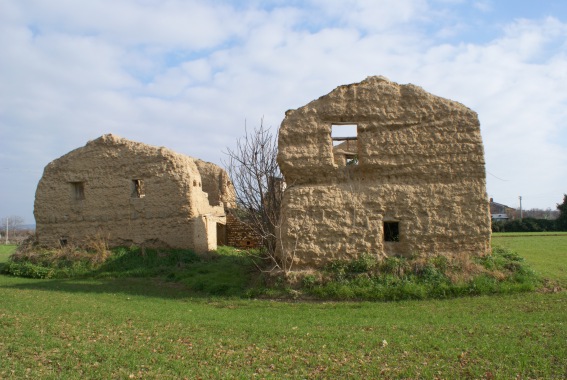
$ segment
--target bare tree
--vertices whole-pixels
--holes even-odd
[[[546,210],[535,208],[523,211],[523,215],[527,218],[546,219],[552,220],[557,219],[559,215],[559,211],[557,210],[552,210],[551,208],[547,208]]]
[[[244,136],[237,140],[235,149],[227,148],[226,154],[228,158],[224,163],[235,189],[237,208],[236,213],[238,218],[260,237],[267,256],[276,267],[280,267],[280,262],[276,256],[276,235],[281,223],[281,202],[285,186],[277,161],[277,134],[273,134],[270,130],[264,127],[262,119],[260,126],[250,131],[246,128]]]

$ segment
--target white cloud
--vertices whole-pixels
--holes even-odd
[[[244,29],[235,15],[231,7],[223,4],[194,0],[145,1],[127,0],[111,3],[98,0],[84,0],[79,2],[71,0],[59,0],[55,2],[46,2],[41,0],[27,2],[26,11],[31,24],[37,26],[40,31],[58,30],[67,34],[85,34],[92,35],[124,45],[155,45],[185,49],[198,49],[209,48],[223,42],[229,36]]]
[[[478,10],[484,12],[489,12],[493,10],[493,6],[491,1],[485,0],[481,0],[483,1],[476,1],[473,3],[473,7]]]
[[[393,2],[386,0],[347,0],[349,1],[337,0],[332,1],[326,0],[315,0],[311,1],[322,11],[322,17],[326,17],[338,20],[345,25],[352,27],[356,27],[364,31],[371,32],[379,32],[397,28],[401,25],[406,25],[421,19],[428,10],[427,2],[423,0],[401,0]]]
[[[437,95],[460,101],[480,114],[488,171],[509,181],[500,181],[489,175],[489,194],[502,203],[512,203],[520,191],[527,201],[540,197],[532,207],[547,207],[560,200],[567,176],[566,95],[563,87],[567,81],[566,24],[558,19],[506,21],[506,28],[486,42],[459,39],[461,31],[472,28],[458,12],[467,3],[436,1],[325,1],[265,3],[258,1],[244,6],[229,2],[128,0],[117,2],[59,0],[50,2],[5,0],[0,18],[0,122],[0,181],[7,184],[1,199],[13,199],[9,210],[0,209],[0,214],[23,214],[30,221],[34,188],[44,166],[53,159],[104,133],[112,132],[134,140],[169,147],[177,151],[220,163],[221,151],[243,133],[245,120],[249,126],[257,125],[263,115],[265,125],[278,127],[287,108],[297,108],[343,84],[358,81],[369,75],[384,75],[399,83],[414,83]],[[441,34],[449,29],[452,40],[448,41]]]
[[[478,112],[482,125],[487,164],[489,193],[503,203],[515,204],[518,195],[523,195],[528,207],[540,207],[553,206],[555,201],[559,202],[566,183],[567,173],[567,95],[564,90],[567,57],[561,50],[542,53],[548,44],[563,43],[567,35],[563,25],[553,18],[542,21],[527,23],[521,20],[510,26],[504,36],[486,45],[463,45],[455,47],[447,46],[432,49],[429,53],[444,59],[438,60],[430,56],[428,64],[420,69],[425,80],[424,87],[443,95],[461,101]],[[508,181],[501,181],[495,177],[503,178]]]

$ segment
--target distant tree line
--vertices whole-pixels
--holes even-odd
[[[19,244],[25,240],[28,236],[35,231],[27,229],[23,226],[24,221],[21,217],[13,215],[8,217],[0,217],[0,244]]]
[[[558,227],[556,220],[543,219],[531,218],[523,218],[522,220],[518,219],[506,221],[492,221],[492,232],[534,232],[557,231],[561,231]]]
[[[530,213],[529,210],[524,213],[525,217],[521,219],[517,219],[506,221],[492,221],[492,232],[535,232],[558,231],[567,231],[567,194],[564,195],[563,203],[557,205],[557,211],[552,214],[548,211],[544,214]],[[556,216],[556,218],[551,219],[547,217],[551,215]],[[540,217],[532,217],[537,215]]]

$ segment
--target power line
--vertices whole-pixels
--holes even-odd
[[[493,174],[488,171],[486,171],[488,174],[502,181],[508,181],[510,180],[503,179],[499,177],[497,177],[497,176]]]

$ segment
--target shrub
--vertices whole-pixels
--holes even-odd
[[[54,277],[55,270],[52,268],[46,267],[29,262],[6,262],[3,267],[3,273],[9,274],[14,276],[41,279],[45,279]]]
[[[303,277],[302,281],[303,287],[308,288],[313,288],[317,282],[317,279],[315,275],[310,274]]]
[[[407,259],[400,257],[388,257],[380,263],[380,271],[386,273],[393,274],[399,277],[403,277],[405,273],[411,272],[411,266]]]
[[[348,272],[355,273],[362,273],[370,271],[375,267],[377,263],[377,259],[373,256],[368,254],[364,254],[360,256],[360,257],[349,262],[347,262],[346,269]]]
[[[525,218],[521,220],[499,221],[492,221],[492,232],[536,232],[555,231],[559,231],[560,227],[556,220],[544,219],[529,218]]]

